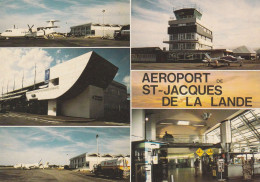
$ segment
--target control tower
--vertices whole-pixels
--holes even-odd
[[[191,5],[190,6],[174,8],[173,10],[175,17],[176,18],[171,18],[168,22],[169,26],[168,29],[169,39],[162,42],[169,44],[169,51],[173,52],[176,51],[202,50],[204,50],[213,49],[213,36],[212,31],[207,28],[201,21],[202,17],[202,12],[197,6]]]

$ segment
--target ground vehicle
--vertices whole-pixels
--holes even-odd
[[[114,32],[114,39],[117,40],[130,40],[130,25],[126,25],[121,28],[121,29]]]
[[[130,158],[128,157],[118,157],[120,158],[116,158],[109,160],[103,161],[99,164],[94,166],[94,171],[95,175],[103,175],[115,178],[116,177],[125,178],[125,179],[130,177]]]

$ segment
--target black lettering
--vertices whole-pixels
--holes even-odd
[[[144,81],[150,82],[150,80],[148,74],[149,73],[145,73],[143,78],[142,83],[146,82]]]
[[[143,94],[148,95],[150,92],[149,85],[143,85]]]

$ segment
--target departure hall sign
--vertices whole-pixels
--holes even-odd
[[[135,108],[172,108],[176,107],[183,108],[191,107],[209,108],[207,107],[216,108],[255,108],[260,107],[260,77],[258,76],[256,71],[181,71],[132,71],[132,106]]]

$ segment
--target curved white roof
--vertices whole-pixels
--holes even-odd
[[[64,96],[68,97],[73,94],[82,91],[82,88],[90,84],[105,88],[106,88],[113,79],[118,69],[117,67],[92,51],[92,52],[87,53],[72,59],[68,61],[50,68],[50,76],[49,87],[32,91],[26,93],[27,100],[44,100],[55,99]],[[57,85],[53,84],[54,81]]]

